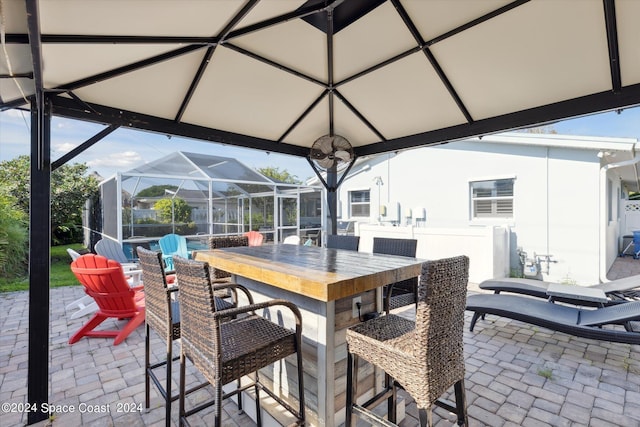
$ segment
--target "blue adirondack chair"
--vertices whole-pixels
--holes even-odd
[[[168,234],[159,239],[159,244],[165,264],[167,270],[174,270],[173,257],[175,254],[184,258],[189,258],[189,253],[187,247],[186,237],[175,234]]]

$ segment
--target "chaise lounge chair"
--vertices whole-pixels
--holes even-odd
[[[632,327],[631,322],[640,320],[640,301],[627,302],[596,309],[587,309],[554,303],[530,297],[514,295],[477,294],[467,297],[466,310],[475,312],[469,326],[472,332],[479,317],[490,314],[513,319],[576,336],[585,338],[615,342],[634,344],[640,344],[640,332],[635,332]],[[611,328],[615,325],[623,325],[625,330]]]
[[[497,294],[503,292],[507,292],[532,296],[540,298],[548,298],[547,289],[551,282],[547,282],[533,279],[515,278],[503,278],[501,279],[492,279],[484,281],[479,284],[480,289],[493,291]],[[623,300],[640,296],[638,292],[628,292],[634,289],[640,288],[640,275],[613,280],[609,282],[592,285],[586,287],[593,289],[601,289],[611,300]],[[569,300],[562,300],[565,302],[574,302]]]

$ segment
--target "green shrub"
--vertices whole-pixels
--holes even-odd
[[[25,213],[17,208],[15,199],[10,196],[0,189],[0,275],[9,278],[14,278],[24,276],[27,268],[28,242],[28,231]]]
[[[82,214],[87,198],[98,198],[98,179],[92,175],[87,175],[88,169],[87,164],[64,164],[51,173],[51,185],[50,216],[52,235],[52,244],[57,245],[69,242],[82,242],[82,232],[80,228],[82,223]],[[22,155],[13,159],[0,162],[0,182],[3,186],[2,193],[15,199],[15,206],[27,215],[29,211],[30,195],[29,189],[30,183],[30,156]]]
[[[83,233],[83,229],[81,224],[63,224],[58,226],[53,230],[52,237],[52,245],[56,246],[59,245],[66,245],[74,243],[81,243],[84,237]]]
[[[175,223],[185,223],[190,221],[192,209],[185,200],[177,197],[173,199],[161,199],[154,204],[154,210],[158,211],[160,217],[163,222],[168,223],[174,222]]]

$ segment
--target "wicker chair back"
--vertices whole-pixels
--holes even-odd
[[[346,235],[326,235],[327,241],[326,246],[327,248],[342,249],[358,251],[359,245],[360,236]]]

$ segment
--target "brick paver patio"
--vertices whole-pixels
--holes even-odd
[[[471,426],[636,426],[640,426],[640,346],[602,342],[574,337],[508,319],[487,316],[486,321],[479,321],[473,333],[468,331],[468,315],[465,340],[467,405]],[[50,420],[36,425],[71,426],[164,426],[163,401],[153,389],[150,410],[144,409],[144,328],[140,327],[119,346],[113,346],[111,339],[83,339],[71,346],[67,344],[68,338],[88,317],[70,321],[63,307],[84,293],[79,285],[51,290],[50,355],[50,404],[58,406]],[[0,401],[4,404],[0,419],[0,426],[21,426],[26,424],[26,413],[5,411],[26,402],[27,386],[27,356],[28,296],[26,292],[0,294]],[[249,426],[256,425],[231,402],[224,404],[225,426]],[[640,273],[640,261],[621,257],[609,277]],[[434,418],[437,426],[451,425],[455,421],[453,416],[437,407]],[[190,418],[192,425],[210,425],[211,409]],[[417,425],[415,404],[407,407],[408,416],[400,425],[407,426]],[[157,357],[162,357],[164,346],[157,336],[151,345]],[[191,401],[208,399],[210,395],[206,389],[190,397]],[[197,372],[189,371],[190,383],[203,380]],[[173,420],[177,426],[177,401],[174,405]],[[75,413],[65,413],[63,404],[75,409]],[[477,287],[470,285],[470,292],[477,291]],[[411,310],[404,310],[407,317],[412,315]],[[177,363],[174,378],[177,386]]]

